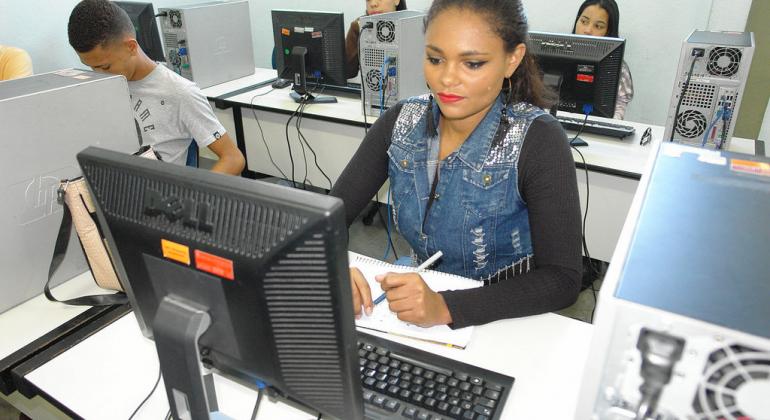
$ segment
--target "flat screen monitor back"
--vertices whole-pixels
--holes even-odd
[[[4,199],[0,200],[0,231],[4,237],[0,244],[0,313],[41,293],[48,276],[48,270],[63,213],[56,194],[61,179],[70,179],[80,175],[80,170],[75,159],[76,153],[91,144],[127,153],[137,151],[139,144],[126,81],[122,76],[105,75],[88,71],[68,70],[0,82],[0,125],[6,149],[0,156],[0,167],[4,168],[0,181]],[[66,256],[53,278],[52,285],[58,284],[88,270],[79,242],[73,231]]]

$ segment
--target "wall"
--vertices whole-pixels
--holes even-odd
[[[682,40],[694,29],[725,30],[744,30],[752,0],[679,0],[675,1],[657,0],[644,1],[634,0],[618,0],[621,10],[621,35],[628,39],[626,58],[632,72],[636,94],[626,114],[629,120],[664,125]],[[67,67],[82,66],[67,42],[66,27],[69,13],[78,0],[0,0],[0,43],[22,47],[31,54],[36,73]],[[295,0],[249,0],[253,34],[256,66],[269,67],[272,48],[271,20],[269,10],[276,8],[285,9],[312,9],[344,12],[346,29],[351,21],[364,12],[364,0],[332,0],[316,1],[309,7],[307,1]],[[528,13],[531,29],[562,32],[571,30],[579,0],[523,0]],[[190,3],[196,0],[158,0],[153,3],[156,8]],[[408,0],[409,9],[424,10],[429,7],[431,0]],[[757,3],[768,3],[762,0]]]
[[[770,1],[766,0],[754,1],[745,30],[754,32],[756,47],[738,118],[737,124],[734,131],[734,136],[754,139],[759,138],[760,127],[767,108],[770,95],[770,23]]]

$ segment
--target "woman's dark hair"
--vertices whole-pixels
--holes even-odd
[[[425,19],[425,29],[441,13],[452,8],[456,8],[473,12],[485,17],[490,27],[503,41],[506,52],[512,52],[519,44],[528,42],[528,24],[521,0],[434,0]],[[527,50],[526,54],[510,79],[511,83],[511,97],[514,102],[524,101],[543,108],[548,108],[554,101],[555,95],[544,85],[540,70],[531,53]],[[504,80],[502,88],[507,91],[509,82]]]
[[[401,0],[397,6],[396,7],[396,11],[407,10],[406,0]]]
[[[585,9],[590,6],[596,5],[603,9],[607,12],[609,18],[607,24],[607,32],[606,36],[618,38],[619,34],[619,9],[615,0],[585,0],[581,5],[578,10],[573,27],[572,33],[576,33],[576,26],[579,19]]]

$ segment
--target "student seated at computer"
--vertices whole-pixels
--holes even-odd
[[[213,167],[213,171],[236,175],[241,173],[245,165],[245,159],[214,114],[206,98],[195,84],[172,72],[163,65],[158,65],[146,55],[137,42],[134,26],[125,11],[108,0],[83,0],[75,6],[70,16],[68,26],[69,43],[76,51],[82,63],[96,71],[126,76],[138,132],[145,144],[151,144],[165,161],[183,165],[187,162],[187,151],[193,139],[201,147],[207,147],[220,158]]]
[[[552,311],[574,304],[579,292],[581,277],[581,215],[573,160],[565,134],[559,122],[544,110],[549,102],[538,68],[525,46],[528,28],[521,0],[434,0],[426,18],[424,74],[431,94],[402,100],[377,120],[330,193],[343,199],[349,225],[388,178],[390,180],[391,214],[396,229],[410,244],[416,264],[440,250],[444,255],[432,269],[484,281],[484,288],[436,293],[415,273],[378,276],[389,306],[404,321],[423,326],[447,324],[454,328]],[[373,310],[372,296],[380,295],[381,290],[370,290],[360,271],[350,270],[356,315]]]
[[[358,50],[359,46],[360,28],[358,19],[355,19],[351,24],[346,36],[345,45],[345,72],[348,79],[355,77],[359,70],[359,54]],[[407,9],[406,0],[366,0],[366,15],[370,15],[398,11]]]
[[[9,46],[0,45],[0,81],[5,80],[9,80],[29,76],[33,73],[32,61],[28,53],[22,49]]]
[[[578,34],[596,36],[619,37],[619,9],[615,0],[585,0],[581,5],[578,11],[576,19],[573,26],[572,34]],[[633,98],[634,94],[633,82],[629,67],[624,59],[622,64],[615,109],[613,118],[618,119],[624,119],[626,108]]]

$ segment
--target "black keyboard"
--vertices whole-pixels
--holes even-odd
[[[635,128],[631,126],[622,125],[596,121],[588,119],[583,130],[584,133],[589,133],[622,139],[635,133]],[[556,116],[557,120],[561,123],[563,128],[568,131],[578,132],[583,124],[584,118],[577,118],[562,116]]]
[[[358,331],[358,338],[360,370],[365,404],[365,417],[372,420],[391,419],[411,419],[428,420],[451,419],[471,419],[478,420],[499,419],[507,398],[513,385],[514,378],[423,351]]]

